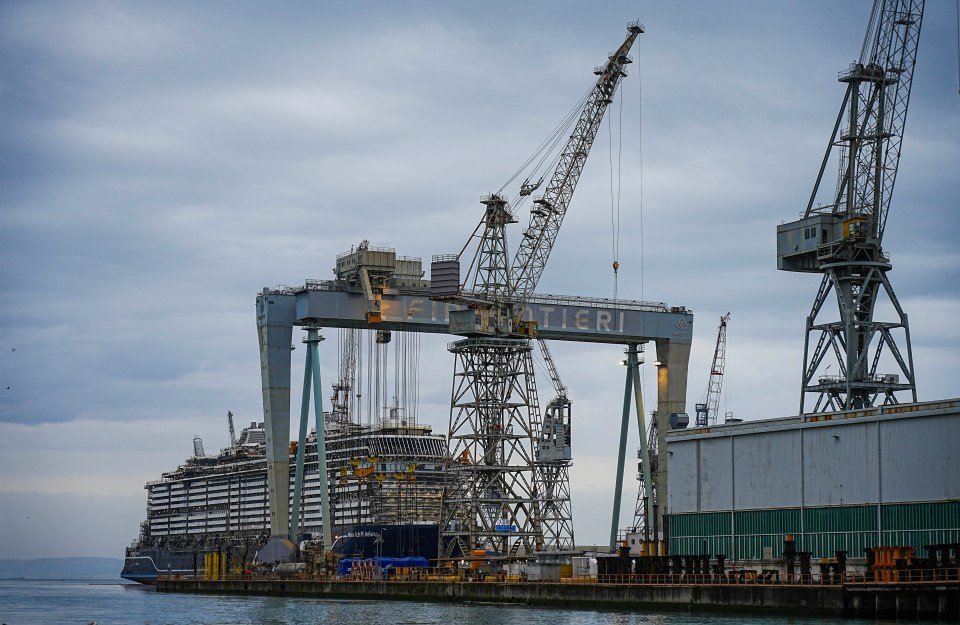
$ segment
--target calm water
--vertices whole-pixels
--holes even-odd
[[[743,625],[803,624],[824,625],[838,620],[788,616],[781,614],[768,616],[714,615],[699,613],[630,613],[611,611],[541,609],[507,605],[325,600],[293,598],[216,596],[160,594],[148,587],[107,582],[0,581],[0,621],[7,625],[86,625],[94,622],[98,625],[226,625],[253,624],[276,625],[387,625],[550,625],[567,624],[592,625]],[[844,622],[853,624],[868,623],[858,620]]]

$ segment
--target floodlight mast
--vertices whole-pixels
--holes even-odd
[[[805,395],[818,395],[813,413],[899,403],[896,393],[907,393],[917,402],[908,320],[886,275],[893,265],[881,246],[897,173],[924,8],[924,0],[875,0],[859,60],[839,75],[839,81],[846,84],[846,92],[811,196],[801,220],[778,226],[778,269],[824,274],[807,321],[799,412],[806,413]],[[815,205],[823,177],[834,147],[839,153],[839,173],[836,190],[825,204]],[[878,298],[884,292],[897,318],[891,321],[875,321]],[[819,321],[830,292],[835,293],[839,310],[839,320]],[[895,364],[897,373],[878,373],[884,348],[891,354],[882,361]],[[906,350],[902,352],[894,336],[900,339]],[[834,374],[828,376],[828,369],[835,364]]]
[[[562,150],[543,196],[534,199],[530,219],[512,263],[508,253],[506,226],[517,221],[505,196],[500,191],[483,197],[484,215],[470,239],[479,240],[462,285],[459,278],[460,257],[435,257],[431,270],[431,299],[466,305],[466,309],[450,312],[450,333],[467,337],[449,345],[456,357],[448,443],[450,454],[446,467],[447,483],[443,499],[441,525],[441,557],[479,548],[507,557],[546,551],[561,552],[572,548],[572,523],[544,516],[545,509],[555,509],[545,482],[550,479],[535,459],[534,441],[543,431],[529,341],[537,335],[536,321],[523,319],[526,299],[532,295],[542,274],[603,117],[630,62],[628,53],[643,28],[637,21],[628,25],[628,36],[602,67],[595,68],[598,79],[582,106],[573,131]],[[539,184],[523,183],[519,196],[529,196]]]

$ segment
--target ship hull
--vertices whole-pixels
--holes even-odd
[[[202,570],[202,566],[198,569],[193,556],[197,556],[202,564],[202,555],[189,552],[179,552],[157,549],[152,551],[151,555],[126,556],[121,577],[130,581],[148,585],[155,584],[160,576],[193,575]]]

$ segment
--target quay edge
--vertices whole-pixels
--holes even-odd
[[[729,612],[777,611],[795,614],[899,618],[906,617],[960,623],[960,583],[935,584],[905,588],[828,585],[647,585],[483,582],[349,581],[291,579],[257,579],[211,580],[191,578],[163,578],[157,584],[157,592],[363,599],[452,602],[488,602],[562,608],[635,611],[639,610]]]
[[[842,588],[834,586],[805,586],[783,587],[745,585],[737,586],[575,584],[487,582],[341,581],[282,579],[210,580],[181,578],[160,580],[157,585],[158,592],[297,596],[391,600],[510,603],[565,608],[616,609],[636,610],[640,608],[667,610],[683,609],[786,610],[831,614],[840,614],[844,608]]]

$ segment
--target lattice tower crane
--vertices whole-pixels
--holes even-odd
[[[645,540],[651,539],[652,535],[646,521],[652,517],[646,509],[648,499],[646,491],[646,485],[643,476],[643,468],[642,453],[638,453],[638,468],[637,479],[639,484],[633,523],[629,531],[643,534]],[[659,482],[655,479],[658,467],[658,438],[657,411],[652,411],[650,421],[647,430],[647,447],[650,464],[651,487],[652,491],[649,500],[651,509],[655,509],[658,504],[656,485]]]
[[[333,385],[331,416],[334,421],[343,424],[349,424],[352,420],[352,401],[354,397],[353,393],[356,377],[356,364],[360,330],[352,328],[342,330],[343,344],[339,378]]]
[[[729,311],[725,316],[721,316],[708,383],[703,402],[695,405],[696,416],[695,427],[701,427],[717,424],[718,410],[726,359],[726,339],[727,323],[731,317]]]
[[[569,478],[569,471],[572,464],[572,405],[546,341],[538,338],[543,359],[557,395],[546,404],[535,448],[535,473],[539,478],[541,501],[540,509],[545,545],[555,552],[572,552],[575,546]]]
[[[544,500],[546,479],[535,462],[534,440],[542,426],[531,352],[531,339],[536,337],[536,322],[523,320],[524,302],[532,294],[545,267],[605,111],[625,73],[629,50],[644,27],[635,22],[628,25],[628,36],[602,67],[595,68],[598,80],[567,119],[574,127],[555,160],[539,159],[554,167],[543,195],[533,200],[529,222],[512,263],[509,258],[505,226],[518,221],[502,190],[482,198],[484,216],[459,255],[434,257],[431,269],[431,299],[465,304],[466,310],[449,312],[450,332],[467,337],[448,345],[455,362],[448,443],[450,452],[441,512],[441,555],[451,558],[457,549],[486,549],[502,556],[528,555],[543,550],[560,551],[567,543],[566,536],[549,545],[545,540],[566,530],[543,526],[552,522],[543,512],[553,504]],[[525,180],[513,205],[520,205],[547,177],[536,172]],[[472,242],[477,246],[461,285],[460,259]],[[540,147],[559,146],[562,128]]]
[[[875,0],[859,59],[838,77],[847,88],[810,200],[801,220],[778,226],[778,269],[824,274],[807,321],[799,412],[805,413],[805,396],[812,393],[818,396],[813,412],[854,409],[898,402],[897,393],[906,393],[917,399],[908,320],[887,277],[892,262],[881,246],[897,173],[924,8],[924,0]],[[824,203],[816,204],[823,176],[835,150],[839,172],[837,186]],[[878,296],[885,292],[896,318],[891,321],[876,321]],[[824,305],[832,292],[839,308],[839,319],[823,321]],[[878,372],[885,347],[890,355],[882,360],[896,366],[896,373]],[[906,353],[898,346],[896,336],[901,340]]]

